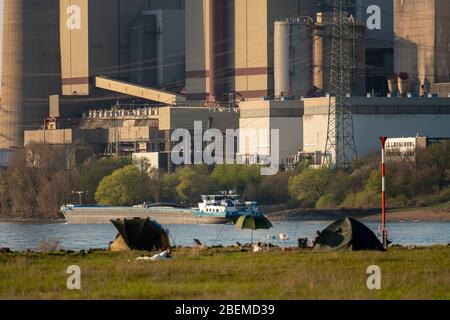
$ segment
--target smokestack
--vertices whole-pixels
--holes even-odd
[[[3,17],[3,57],[1,90],[2,98],[0,110],[0,148],[18,147],[23,145],[24,130],[38,129],[43,122],[44,117],[48,116],[48,95],[59,93],[60,83],[60,65],[58,27],[59,23],[58,1],[50,0],[4,0]]]
[[[209,0],[209,46],[210,50],[209,57],[210,66],[209,70],[210,74],[210,83],[209,102],[215,102],[220,100],[224,90],[224,81],[225,77],[224,73],[225,57],[225,0]]]

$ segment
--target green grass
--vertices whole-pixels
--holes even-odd
[[[186,249],[175,251],[176,260],[162,262],[136,261],[140,253],[95,253],[84,256],[77,254],[0,254],[0,299],[208,299],[450,299],[450,247],[436,247],[415,250],[393,249],[387,253],[371,252],[337,253],[314,253],[310,251],[297,251],[286,253],[278,251],[267,253],[242,253],[232,249],[213,249],[202,252]],[[366,270],[369,265],[379,265],[382,271],[382,290],[371,291],[366,288],[367,275]],[[82,271],[82,288],[79,292],[66,289],[67,269],[69,265],[78,265]]]

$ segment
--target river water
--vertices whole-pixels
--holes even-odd
[[[117,233],[112,225],[87,225],[49,224],[0,223],[0,247],[7,247],[15,251],[38,248],[39,243],[43,240],[59,240],[63,249],[80,250],[94,248],[108,248],[109,242],[113,240]],[[194,237],[207,245],[234,245],[237,241],[248,244],[251,240],[251,230],[237,230],[233,225],[167,225],[171,235],[171,243],[177,245],[192,246]],[[394,244],[407,245],[428,246],[438,244],[450,244],[450,222],[421,222],[419,223],[392,223],[388,224],[389,236]],[[317,222],[284,222],[274,224],[274,228],[270,230],[259,230],[254,232],[254,242],[266,241],[268,237],[282,233],[287,234],[291,240],[283,242],[276,240],[270,240],[273,244],[283,246],[297,246],[297,238],[306,238],[313,239],[316,231],[324,229],[330,222],[323,221]],[[365,223],[378,235],[379,223],[369,222]]]

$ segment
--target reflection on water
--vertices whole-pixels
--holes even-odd
[[[59,239],[64,249],[79,250],[93,248],[107,248],[110,241],[114,240],[116,233],[115,228],[111,225],[78,225],[56,224],[26,224],[0,223],[0,247],[8,247],[14,250],[35,249],[41,240],[50,240]],[[251,242],[251,230],[237,230],[233,225],[168,225],[171,234],[172,244],[188,246],[192,245],[194,237],[207,245],[233,245],[238,241],[242,243]],[[436,244],[450,244],[450,222],[432,222],[430,223],[392,223],[388,225],[390,238],[393,240],[394,244],[426,246]],[[306,238],[313,239],[316,231],[324,229],[330,222],[286,222],[274,224],[274,229],[268,230],[259,230],[254,232],[254,241],[265,241],[269,235],[284,233],[289,235],[290,240],[283,243],[272,240],[272,244],[297,246],[297,238]],[[366,223],[378,235],[379,223]]]

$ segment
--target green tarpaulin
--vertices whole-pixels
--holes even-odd
[[[360,222],[352,218],[345,218],[335,222],[322,231],[315,244],[313,250],[320,251],[350,251],[369,250],[384,251],[383,245],[374,233],[366,226]]]
[[[253,230],[266,229],[274,228],[272,224],[268,219],[263,216],[255,216],[247,215],[245,216],[241,216],[237,221],[235,227],[238,229],[249,229]]]

